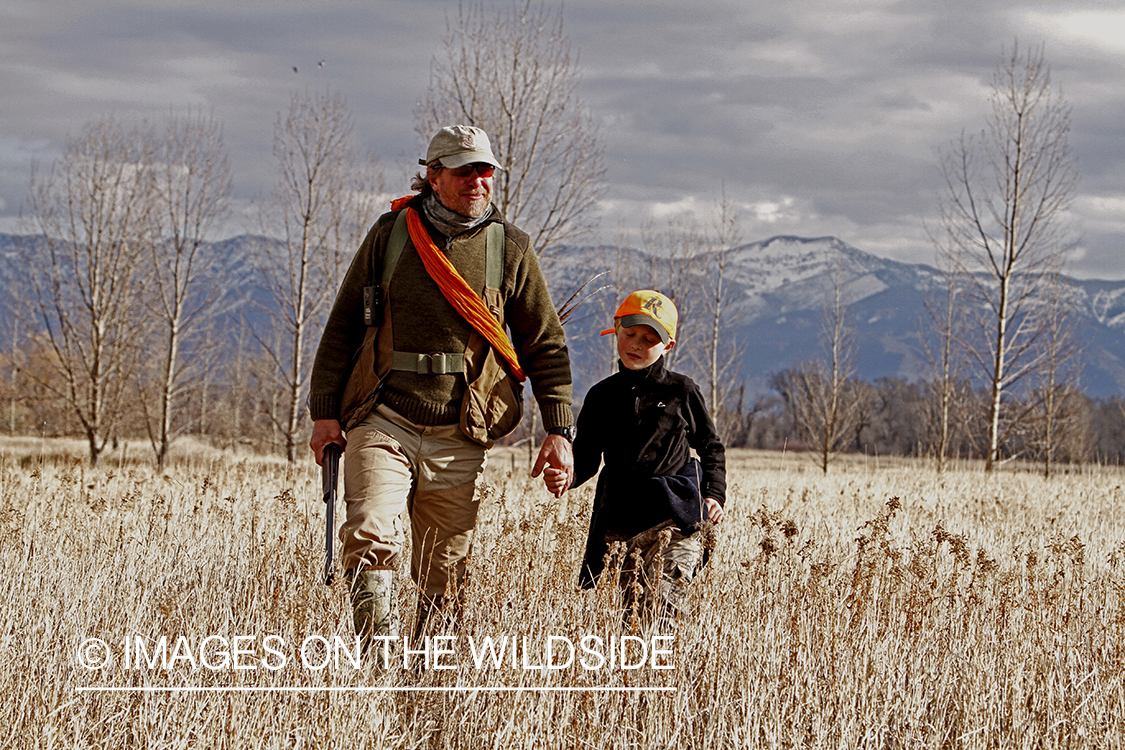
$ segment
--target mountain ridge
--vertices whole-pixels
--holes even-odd
[[[819,332],[824,306],[839,268],[856,340],[856,376],[869,381],[890,376],[912,381],[927,376],[919,340],[919,326],[925,319],[925,295],[943,288],[942,276],[935,267],[878,257],[831,236],[805,238],[793,235],[778,235],[730,249],[724,280],[729,306],[722,326],[735,351],[737,378],[752,395],[768,392],[770,375],[803,360],[820,357]],[[703,252],[673,261],[634,249],[603,246],[560,246],[540,259],[557,304],[596,276],[567,323],[568,341],[572,351],[576,395],[609,373],[614,361],[612,344],[598,333],[612,322],[612,313],[621,297],[637,288],[655,287],[684,302],[681,342],[673,363],[690,369],[691,359],[699,356],[706,316],[696,302],[687,303],[702,290],[713,291],[715,252]],[[1084,351],[1081,387],[1093,397],[1125,394],[1125,281],[1065,279],[1076,299]],[[254,326],[268,326],[263,285],[248,258],[255,249],[278,240],[247,234],[213,242],[216,277],[224,280],[222,307],[232,321],[244,316]],[[18,246],[43,241],[36,236],[0,234],[0,290],[11,300]],[[0,347],[9,333],[0,330]],[[667,288],[680,283],[683,293]]]
[[[844,294],[856,340],[856,376],[868,381],[890,376],[910,381],[926,377],[926,362],[921,350],[919,326],[929,319],[924,304],[927,295],[944,290],[944,277],[935,267],[883,258],[859,249],[836,237],[803,238],[790,235],[780,235],[731,248],[723,284],[729,284],[729,316],[738,321],[731,332],[744,349],[737,369],[751,394],[767,392],[770,375],[802,360],[815,359],[821,354],[818,336],[825,303],[833,289],[836,269],[842,272]],[[1091,397],[1112,396],[1125,391],[1125,281],[1064,279],[1075,298],[1080,339],[1086,343],[1081,384]],[[558,254],[566,257],[565,271],[558,271],[558,257],[548,266],[553,291],[565,294],[598,272],[642,265],[639,251],[629,249],[618,255],[606,248],[565,248]],[[574,337],[577,362],[604,361],[608,354],[587,352],[588,332],[582,329]],[[683,262],[696,265],[701,276],[714,266],[715,253],[701,253]],[[658,277],[635,273],[617,286],[639,288]],[[594,327],[604,327],[613,317],[602,305],[603,319]],[[622,288],[612,292],[620,298],[633,289]],[[687,322],[700,313],[688,309]],[[584,380],[576,370],[576,385]]]

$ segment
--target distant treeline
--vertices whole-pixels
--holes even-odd
[[[282,398],[267,396],[275,392],[264,356],[227,357],[196,383],[190,400],[184,404],[184,420],[193,426],[186,433],[226,446],[241,444],[266,452],[284,452],[285,442]],[[849,387],[860,405],[854,425],[839,451],[872,455],[930,457],[935,449],[934,390],[930,384],[889,377],[872,382],[852,381]],[[1061,464],[1091,462],[1125,464],[1125,399],[1119,397],[1095,399],[1070,391],[1064,419],[1054,442],[1052,461]],[[71,411],[33,377],[37,356],[24,357],[15,393],[8,358],[0,353],[0,367],[6,377],[0,382],[3,432],[15,435],[59,436],[83,434]],[[714,415],[729,447],[774,450],[800,450],[810,447],[804,444],[793,414],[779,390],[760,398],[734,398],[730,409]],[[984,391],[960,384],[947,456],[954,458],[980,458]],[[1004,456],[1033,462],[1043,460],[1042,423],[1031,418],[1005,445]],[[147,439],[143,402],[139,398],[126,407],[115,437],[121,439]],[[510,444],[526,442],[533,422],[527,417],[517,432],[506,441]],[[1014,412],[1028,413],[1028,405],[1010,398],[1005,407]],[[776,385],[785,381],[785,371],[773,377]]]
[[[936,438],[935,389],[932,384],[885,377],[870,383],[853,380],[850,386],[860,406],[848,439],[839,448],[843,452],[873,455],[933,457]],[[1094,399],[1076,391],[1068,391],[1062,419],[1057,423],[1051,462],[1068,463],[1098,462],[1112,464],[1125,463],[1125,399],[1118,397]],[[716,418],[725,429],[729,446],[774,450],[800,450],[804,448],[793,412],[777,390]],[[950,458],[982,459],[986,447],[981,444],[987,392],[963,382],[958,385],[948,452]],[[1032,415],[1003,448],[1006,458],[1035,462],[1044,460],[1043,420],[1034,418],[1035,406],[1010,397],[1004,406],[1011,414]],[[772,378],[775,384],[785,381],[784,372]]]

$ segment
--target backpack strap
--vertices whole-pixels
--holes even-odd
[[[399,212],[390,236],[386,253],[383,263],[381,281],[384,286],[389,284],[402,253],[409,235],[406,219],[406,213],[405,209]]]
[[[486,276],[485,287],[499,289],[503,278],[504,248],[504,229],[503,222],[490,222],[486,229]]]

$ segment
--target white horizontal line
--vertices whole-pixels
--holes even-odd
[[[272,692],[598,692],[667,692],[676,691],[675,687],[628,687],[606,686],[584,687],[510,687],[506,686],[448,687],[376,687],[372,686],[346,687],[291,687],[285,686],[273,687],[265,686],[205,687],[108,687],[87,686],[75,688],[77,692]]]

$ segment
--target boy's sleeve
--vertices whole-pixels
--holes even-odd
[[[702,475],[701,496],[715,498],[721,505],[725,503],[726,480],[725,475],[725,449],[705,404],[699,387],[693,383],[686,394],[692,428],[688,442],[700,457]]]

